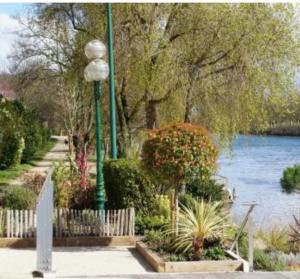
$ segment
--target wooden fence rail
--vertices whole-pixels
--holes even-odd
[[[59,209],[54,209],[53,216],[53,237],[102,236],[134,236],[135,216],[134,208],[126,208],[128,209],[110,210],[103,211],[93,210]],[[0,207],[0,237],[13,238],[34,238],[36,235],[36,213],[32,210],[21,210],[1,209]]]

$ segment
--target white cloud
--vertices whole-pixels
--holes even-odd
[[[8,66],[8,61],[7,56],[11,53],[14,41],[16,40],[17,36],[15,32],[21,29],[21,26],[18,21],[7,14],[2,13],[1,15],[0,13],[0,62],[1,68],[0,66],[0,71],[6,69]]]
[[[3,33],[8,33],[16,31],[19,27],[20,29],[20,25],[17,20],[13,18],[7,14],[2,14],[4,13],[0,14],[0,21],[1,25],[0,26],[0,32]]]

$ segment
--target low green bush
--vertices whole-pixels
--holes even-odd
[[[254,249],[254,255],[253,260],[254,268],[255,270],[272,271],[280,271],[289,270],[287,263],[278,256],[275,254],[270,254],[262,250],[258,249]]]
[[[36,198],[37,198],[36,194],[31,190],[22,186],[16,186],[14,187],[9,189],[5,191],[1,201],[2,206],[8,208],[21,210],[24,209],[32,209],[34,206],[36,202]]]
[[[73,184],[71,178],[75,179],[76,177],[75,175],[71,175],[71,170],[69,166],[64,164],[64,162],[58,162],[56,163],[55,164],[54,169],[52,177],[54,184],[54,199],[55,205],[56,207],[67,208],[71,207],[71,200],[74,192],[73,188]]]
[[[161,231],[157,231],[152,230],[145,232],[145,237],[143,241],[148,244],[151,249],[156,250],[160,247],[162,246],[162,241],[164,240],[163,233]]]
[[[291,249],[290,248],[289,235],[289,231],[285,228],[279,228],[275,227],[270,230],[265,232],[266,231],[261,231],[258,233],[258,237],[263,241],[266,246],[266,251],[269,252],[276,252],[280,251],[284,253],[289,253]]]
[[[147,232],[152,231],[161,231],[165,228],[167,227],[168,221],[164,216],[147,216],[137,215],[135,221],[135,233],[138,235],[145,235]]]
[[[300,190],[300,164],[297,164],[292,167],[289,167],[284,170],[283,175],[280,182],[282,187],[285,192],[290,193],[296,190]]]
[[[105,161],[103,169],[105,186],[107,198],[107,204],[108,208],[118,209],[123,208],[134,207],[137,213],[148,215],[152,213],[157,206],[156,194],[155,187],[147,176],[143,172],[140,167],[140,164],[138,160],[118,159],[120,160],[113,160]]]
[[[203,250],[202,254],[201,255],[201,259],[204,260],[226,260],[227,258],[225,254],[225,252],[223,248],[216,246],[215,247],[211,247]]]
[[[217,183],[215,180],[211,179],[204,179],[197,178],[192,181],[186,185],[186,192],[196,198],[202,199],[206,201],[220,201],[224,199],[225,197],[224,185]]]
[[[165,259],[166,261],[175,262],[189,261],[189,255],[181,254],[171,254],[165,257]]]
[[[171,209],[170,200],[168,196],[166,195],[156,195],[156,204],[154,209],[153,216],[162,216],[166,219],[168,220],[170,219],[171,211],[170,211]]]

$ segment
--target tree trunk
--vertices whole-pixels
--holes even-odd
[[[185,104],[185,109],[184,122],[187,123],[191,123],[191,116],[193,103],[192,98],[192,88],[190,87],[187,93]]]
[[[146,105],[145,110],[146,108],[146,125],[147,129],[153,129],[157,127],[157,115],[156,104],[152,101],[151,100],[147,102]]]
[[[117,138],[118,149],[118,153],[119,157],[127,157],[128,149],[130,145],[131,139],[129,132],[129,128],[124,113],[120,98],[118,97],[116,97],[117,113],[118,117],[118,121],[120,128],[120,137]]]
[[[174,226],[175,236],[179,235],[178,234],[178,225],[179,221],[178,220],[179,210],[178,193],[178,187],[176,187],[175,190],[174,208]]]
[[[194,258],[195,260],[199,260],[201,255],[201,250],[203,245],[203,241],[202,240],[198,238],[194,238],[193,241]]]

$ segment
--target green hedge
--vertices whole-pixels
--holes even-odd
[[[155,195],[156,193],[155,188],[148,177],[141,171],[140,165],[138,160],[118,159],[120,160],[113,160],[105,161],[103,169],[106,193],[107,197],[107,208],[119,209],[122,208],[135,207],[137,213],[146,214],[150,214],[156,207],[157,203]]]
[[[18,165],[20,163],[26,163],[33,159],[34,155],[50,138],[48,129],[44,128],[41,122],[37,118],[34,112],[28,110],[18,101],[8,101],[0,95],[0,128],[1,126],[0,135],[0,169],[6,169],[12,166]]]

